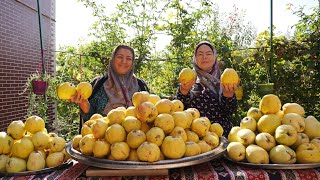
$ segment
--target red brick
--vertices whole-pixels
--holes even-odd
[[[41,62],[40,37],[39,30],[37,6],[36,1],[32,0],[1,0],[0,3],[0,82],[0,110],[1,114],[0,119],[0,131],[5,131],[9,123],[14,120],[24,120],[27,114],[27,93],[20,95],[21,92],[28,76],[36,70]],[[44,4],[41,0],[42,22],[42,26],[44,41],[44,49],[54,50],[55,34],[55,0],[46,0]],[[45,51],[45,57],[47,61],[46,69],[50,74],[54,72],[54,65],[55,53]],[[52,122],[55,117],[51,114],[54,114],[53,109],[49,108],[49,121]]]

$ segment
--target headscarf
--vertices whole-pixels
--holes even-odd
[[[217,55],[216,50],[212,44],[206,41],[201,41],[203,42],[198,43],[194,52],[193,61],[193,67],[197,74],[197,76],[196,83],[200,83],[205,89],[208,89],[214,93],[216,97],[219,97],[221,93],[220,83],[220,79],[221,73],[220,69],[218,65],[217,59]],[[210,47],[210,48],[213,52],[213,59],[215,62],[213,65],[211,70],[209,71],[202,70],[197,64],[196,59],[196,53],[200,46],[203,46],[201,45],[206,45]]]
[[[111,110],[118,107],[122,106],[124,107],[128,107],[132,105],[131,96],[132,98],[133,94],[139,90],[139,87],[137,79],[134,74],[134,69],[133,71],[135,57],[134,50],[130,46],[124,45],[119,45],[113,50],[111,61],[109,62],[108,71],[108,78],[105,82],[104,85],[104,89],[109,99],[107,104],[104,110],[105,115],[106,114]],[[119,49],[127,49],[131,51],[133,56],[131,61],[133,61],[131,69],[128,73],[124,75],[120,75],[115,71],[114,64],[114,60],[117,53]]]

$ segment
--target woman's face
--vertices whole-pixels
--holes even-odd
[[[128,49],[122,48],[120,48],[115,55],[114,63],[114,67],[117,74],[121,75],[125,75],[126,74],[131,70],[133,63],[133,56],[132,52]]]
[[[214,53],[211,48],[207,45],[203,44],[198,49],[195,56],[196,58],[196,63],[200,69],[204,70],[205,71],[210,71],[212,68],[215,62],[214,55]]]

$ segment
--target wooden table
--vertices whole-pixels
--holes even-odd
[[[62,179],[118,179],[137,179],[141,180],[148,179],[159,179],[163,180],[167,179],[171,180],[180,179],[185,179],[189,180],[200,179],[206,180],[207,179],[219,179],[223,180],[228,179],[232,179],[239,180],[237,179],[262,180],[266,179],[275,180],[294,180],[298,179],[305,180],[320,180],[320,168],[307,169],[295,170],[273,170],[255,169],[237,165],[222,158],[216,159],[209,162],[187,167],[172,169],[169,170],[169,175],[165,176],[137,176],[131,177],[124,176],[102,177],[86,177],[85,173],[89,166],[85,164],[75,162],[73,165],[66,169],[53,172],[46,174],[37,175],[22,177],[2,177],[3,180],[8,179]]]

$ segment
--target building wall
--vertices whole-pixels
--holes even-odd
[[[37,7],[37,0],[1,0],[0,3],[0,131],[6,131],[6,128],[11,121],[16,120],[25,120],[27,113],[28,104],[27,97],[27,93],[22,94],[24,87],[23,87],[29,75],[36,72],[41,66],[41,57],[40,38]],[[42,26],[44,53],[45,60],[47,61],[45,66],[48,74],[53,74],[55,67],[55,62],[54,64],[55,54],[55,0],[40,0],[40,10],[42,13]],[[49,123],[54,120],[55,116],[54,106],[50,104],[49,113]]]

